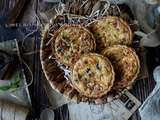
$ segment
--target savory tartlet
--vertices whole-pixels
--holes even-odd
[[[73,68],[72,75],[72,82],[73,86],[80,94],[90,98],[99,98],[108,93],[113,85],[115,74],[112,66],[110,61],[105,57],[101,55],[94,53],[90,53],[88,54],[84,54],[75,64]]]
[[[117,90],[119,89],[123,89],[131,86],[134,81],[136,78],[139,72],[140,68],[140,64],[139,59],[136,53],[133,49],[123,45],[114,45],[114,46],[107,48],[102,51],[102,54],[108,58],[111,62],[114,68],[115,72],[115,80],[114,84],[113,89]]]
[[[57,60],[63,64],[69,66],[73,66],[75,62],[79,59],[82,54],[94,51],[96,47],[95,39],[94,38],[92,34],[85,28],[79,25],[63,25],[59,30],[55,32],[52,42],[53,52]]]
[[[105,48],[106,47],[115,45],[119,44],[124,45],[128,45],[132,44],[132,32],[129,25],[122,19],[120,17],[112,16],[106,16],[108,17],[103,17],[96,20],[88,25],[88,27],[93,34],[96,40],[97,46],[97,50],[101,50]]]

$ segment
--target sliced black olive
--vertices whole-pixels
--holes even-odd
[[[90,68],[87,68],[86,73],[89,74],[91,70]]]
[[[81,79],[83,77],[79,74],[78,73],[78,78]]]
[[[99,64],[97,62],[96,67],[99,71],[101,68]]]
[[[65,49],[58,47],[60,48],[57,48],[58,53],[59,52],[63,52],[64,50]]]
[[[88,74],[90,78],[91,77],[94,75],[91,73]]]

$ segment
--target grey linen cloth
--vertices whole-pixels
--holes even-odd
[[[159,120],[160,118],[160,66],[159,66],[157,67],[156,67],[153,73],[154,79],[156,81],[156,85],[152,92],[149,96],[145,101],[141,107],[139,109],[140,114],[141,118],[141,120]]]

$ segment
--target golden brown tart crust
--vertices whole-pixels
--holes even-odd
[[[55,32],[52,42],[53,52],[54,53],[57,60],[64,64],[68,66],[73,66],[74,63],[79,59],[82,54],[94,51],[96,47],[95,40],[92,34],[85,28],[79,25],[63,25],[59,30]]]
[[[93,34],[96,40],[97,45],[97,49],[100,50],[101,50],[107,47],[120,44],[123,45],[131,45],[132,43],[132,32],[129,25],[122,19],[120,17],[112,16],[106,16],[108,17],[103,17],[89,24],[88,27]]]
[[[92,98],[97,98],[102,97],[102,96],[107,94],[110,90],[113,85],[114,80],[114,76],[115,76],[113,68],[109,60],[105,57],[101,55],[94,53],[91,53],[83,55],[76,63],[75,63],[72,74],[72,83],[76,90],[81,94],[87,97]]]
[[[103,53],[102,54],[108,58],[111,62],[114,68],[116,76],[115,77],[115,82],[113,88],[114,89],[123,89],[127,87],[132,85],[132,84],[136,78],[139,72],[140,66],[139,58],[138,57],[133,49],[123,45],[114,45],[114,46],[107,48],[101,52]]]

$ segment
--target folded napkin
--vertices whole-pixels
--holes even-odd
[[[67,105],[69,106],[68,107],[70,115],[70,120],[118,120],[118,119],[114,117],[111,107],[109,104],[101,105],[90,105],[86,103],[81,103],[77,104],[71,103]],[[122,118],[119,120],[123,120]]]
[[[156,67],[153,73],[154,79],[156,81],[156,85],[152,92],[149,96],[145,101],[142,106],[141,106],[139,110],[141,118],[141,120],[159,120],[160,118],[160,66],[159,66],[157,67]]]

